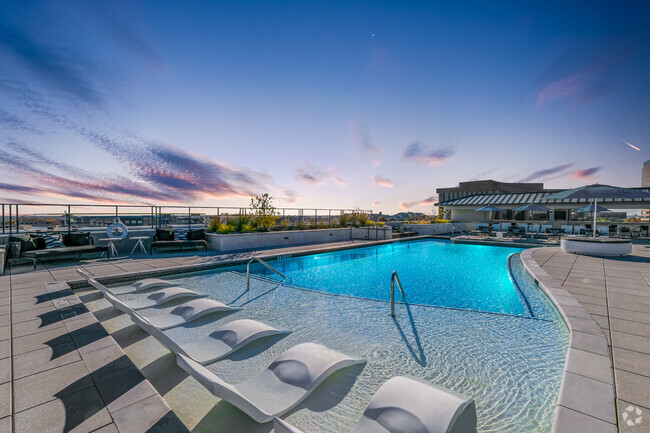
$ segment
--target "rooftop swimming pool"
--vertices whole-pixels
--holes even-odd
[[[166,331],[171,337],[181,341],[202,338],[224,323],[243,318],[260,320],[293,330],[289,335],[255,343],[207,367],[228,382],[237,383],[257,374],[285,350],[299,343],[314,341],[351,355],[367,359],[367,364],[338,372],[321,384],[313,394],[283,418],[307,432],[336,433],[349,431],[359,418],[371,397],[384,382],[397,375],[411,374],[475,398],[480,432],[550,432],[563,370],[569,335],[564,323],[551,303],[528,276],[514,248],[452,244],[446,241],[428,240],[406,242],[307,256],[267,261],[289,278],[282,286],[262,265],[250,265],[257,277],[251,279],[251,290],[246,292],[245,265],[207,272],[183,275],[174,280],[179,285],[208,295],[212,298],[243,309],[239,311]],[[270,424],[257,424],[237,409],[213,396],[194,380],[187,378],[164,395],[172,408],[193,431],[270,433]],[[389,315],[390,274],[397,269],[404,288],[406,303],[396,304],[396,318]],[[143,315],[156,315],[171,308],[142,310]],[[510,273],[506,264],[512,254]]]

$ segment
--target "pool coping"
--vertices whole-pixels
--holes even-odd
[[[617,415],[614,397],[614,386],[611,361],[607,340],[602,330],[589,314],[573,296],[536,263],[531,254],[539,248],[531,248],[521,252],[520,257],[527,272],[554,304],[569,330],[570,339],[551,433],[570,432],[584,430],[595,433],[604,432],[618,432]]]

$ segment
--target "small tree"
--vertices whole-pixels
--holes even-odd
[[[251,206],[253,209],[257,226],[266,231],[272,226],[274,226],[278,216],[276,212],[276,208],[272,205],[273,198],[267,192],[262,195],[251,198]]]

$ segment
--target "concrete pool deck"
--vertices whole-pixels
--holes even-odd
[[[79,280],[74,267],[81,266],[97,277],[152,272],[157,270],[207,266],[231,260],[243,260],[254,255],[283,255],[349,247],[350,241],[336,244],[295,247],[227,254],[188,254],[75,262],[71,264],[40,265],[36,271],[21,269],[0,277],[0,431],[182,431],[183,427],[152,385],[144,378],[121,348],[67,286],[58,282]],[[530,250],[534,261],[559,285],[568,291],[601,326],[610,343],[618,411],[619,432],[649,432],[650,410],[650,309],[650,248],[636,244],[633,256],[620,259],[606,259],[565,254],[555,247]],[[590,432],[590,424],[579,423],[580,428]],[[371,245],[376,242],[352,242]]]
[[[650,245],[635,244],[631,255],[624,257],[600,257],[569,254],[558,248],[543,248],[530,250],[533,261],[558,285],[564,289],[588,312],[590,317],[598,324],[608,344],[609,365],[614,386],[612,398],[616,403],[618,432],[650,432]],[[586,428],[584,413],[567,412],[564,416],[572,416],[577,430]],[[587,431],[611,431],[604,423]],[[589,399],[588,390],[578,397],[583,402]],[[596,418],[604,419],[607,415],[601,411]],[[594,368],[593,363],[584,367]],[[599,380],[607,382],[606,377]]]

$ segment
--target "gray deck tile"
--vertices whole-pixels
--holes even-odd
[[[624,400],[618,399],[618,409],[620,429],[621,433],[641,433],[650,432],[650,408],[631,403]]]
[[[639,374],[650,377],[650,354],[643,353],[615,347],[613,348],[615,363],[615,367],[629,372]]]
[[[580,412],[560,406],[558,406],[555,416],[553,429],[553,433],[574,433],[578,432],[599,433],[616,433],[617,429],[616,425],[598,419],[584,414]]]
[[[591,352],[574,349],[569,352],[566,364],[565,370],[569,372],[611,384],[613,381],[610,370],[611,366],[609,356],[600,355]]]
[[[610,325],[612,330],[646,337],[650,336],[650,324],[641,323],[633,321],[615,318],[610,318]]]
[[[650,338],[631,334],[624,333],[616,331],[611,331],[612,341],[613,346],[644,353],[650,354]]]
[[[6,340],[10,338],[11,337],[10,328],[9,326],[0,326],[0,341]]]
[[[79,361],[74,363],[69,364],[19,379],[14,380],[14,402],[15,411],[19,412],[38,405],[87,388],[94,387],[94,384],[83,362]]]
[[[11,345],[11,340],[3,340],[5,341],[0,341],[0,359],[3,359],[9,357],[10,353]]]
[[[92,387],[63,396],[59,399],[53,400],[37,406],[15,414],[16,433],[51,432],[73,432],[80,433],[93,431],[106,425],[112,423],[112,419],[97,391]]]
[[[609,351],[606,340],[604,340],[599,336],[582,332],[574,331],[571,336],[571,341],[570,346],[580,350],[591,352],[605,356],[609,356]]]
[[[628,372],[620,369],[615,369],[615,373],[617,393],[618,398],[639,405],[646,407],[650,407],[650,377]]]
[[[119,410],[113,414],[114,421],[120,432],[121,433],[135,433],[147,431],[153,426],[171,410],[160,396],[155,395]]]
[[[633,311],[612,307],[610,307],[609,310],[610,317],[616,318],[633,321],[641,323],[650,324],[650,315],[640,312]]]
[[[33,351],[45,348],[50,348],[53,346],[72,341],[66,328],[62,327],[58,327],[47,331],[37,332],[13,339],[13,352],[14,356]]]
[[[613,397],[611,393],[611,385],[606,383],[585,377],[573,374],[569,372],[564,372],[558,404],[567,408],[581,412],[609,423],[616,423],[616,416],[614,412]]]
[[[11,413],[11,409],[10,382],[5,383],[0,385],[0,418],[8,417]]]
[[[69,342],[22,354],[14,356],[14,370],[13,372],[14,380],[20,378],[47,370],[53,369],[68,364],[80,361],[81,359],[72,342]]]
[[[26,311],[17,313],[13,313],[11,319],[13,324],[19,323],[32,320],[37,316],[44,313],[55,311],[55,307],[50,302],[49,305],[43,304],[44,306],[40,308]]]

